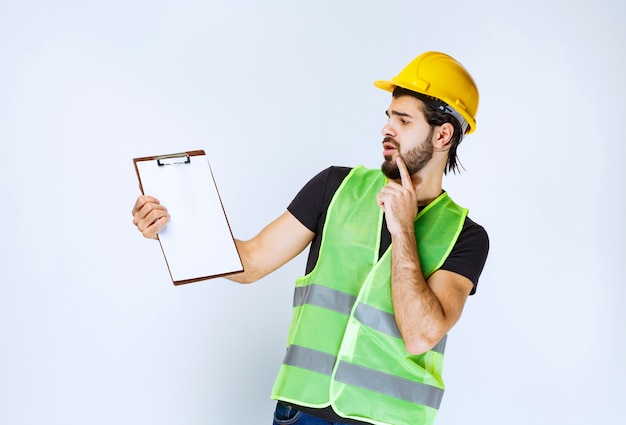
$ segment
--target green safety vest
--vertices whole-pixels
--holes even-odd
[[[443,394],[444,386],[441,375],[446,336],[428,352],[416,356],[407,352],[395,321],[391,297],[391,247],[378,259],[383,213],[376,202],[376,196],[387,180],[380,171],[356,167],[343,181],[330,203],[323,231],[318,261],[311,272],[297,280],[294,299],[293,318],[289,332],[287,352],[272,391],[272,398],[297,405],[318,408],[331,406],[340,416],[379,425],[404,425],[431,424],[436,416]],[[445,192],[418,213],[415,228],[423,274],[427,278],[442,265],[455,244],[468,212],[454,203]]]

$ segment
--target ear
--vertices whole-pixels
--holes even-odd
[[[454,126],[450,123],[445,123],[439,126],[435,132],[434,143],[434,148],[442,150],[447,149],[454,133]]]

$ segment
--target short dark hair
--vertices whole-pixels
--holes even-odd
[[[459,165],[463,168],[457,156],[457,148],[463,139],[464,134],[461,125],[457,119],[449,113],[442,112],[438,106],[443,102],[438,99],[425,95],[400,87],[395,87],[392,94],[395,99],[406,95],[414,97],[423,102],[424,105],[423,112],[428,123],[432,127],[440,126],[446,123],[452,123],[454,131],[450,141],[450,146],[448,152],[448,158],[446,166],[444,170],[445,175],[449,171],[456,174]]]

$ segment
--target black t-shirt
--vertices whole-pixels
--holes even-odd
[[[313,270],[318,259],[324,225],[328,208],[335,193],[352,168],[346,167],[339,167],[333,166],[324,170],[311,179],[300,191],[289,205],[288,210],[305,226],[316,234],[311,245],[306,267],[307,274]],[[461,232],[451,252],[440,269],[451,271],[463,275],[472,281],[473,285],[471,295],[475,293],[479,277],[483,269],[489,249],[489,243],[488,236],[484,228],[467,217],[465,221]],[[360,425],[368,425],[364,422],[342,418],[330,407],[318,409],[292,405],[292,407],[331,422]],[[381,241],[379,249],[379,257],[384,254],[392,241],[384,219],[381,231]]]
[[[327,210],[333,196],[342,182],[351,170],[351,168],[333,166],[324,170],[311,179],[301,190],[289,205],[288,210],[305,226],[315,234],[309,253],[306,269],[306,273],[310,272],[317,262]],[[463,275],[472,281],[473,287],[471,294],[475,293],[478,281],[486,260],[489,248],[489,240],[485,229],[467,217],[456,243],[441,268],[450,271]],[[383,255],[391,242],[391,237],[387,229],[386,222],[384,219],[381,233],[381,244],[379,248],[379,255]]]

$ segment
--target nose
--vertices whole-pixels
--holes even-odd
[[[385,137],[395,137],[396,135],[395,131],[391,125],[389,121],[387,121],[385,125],[382,128],[382,135]]]

